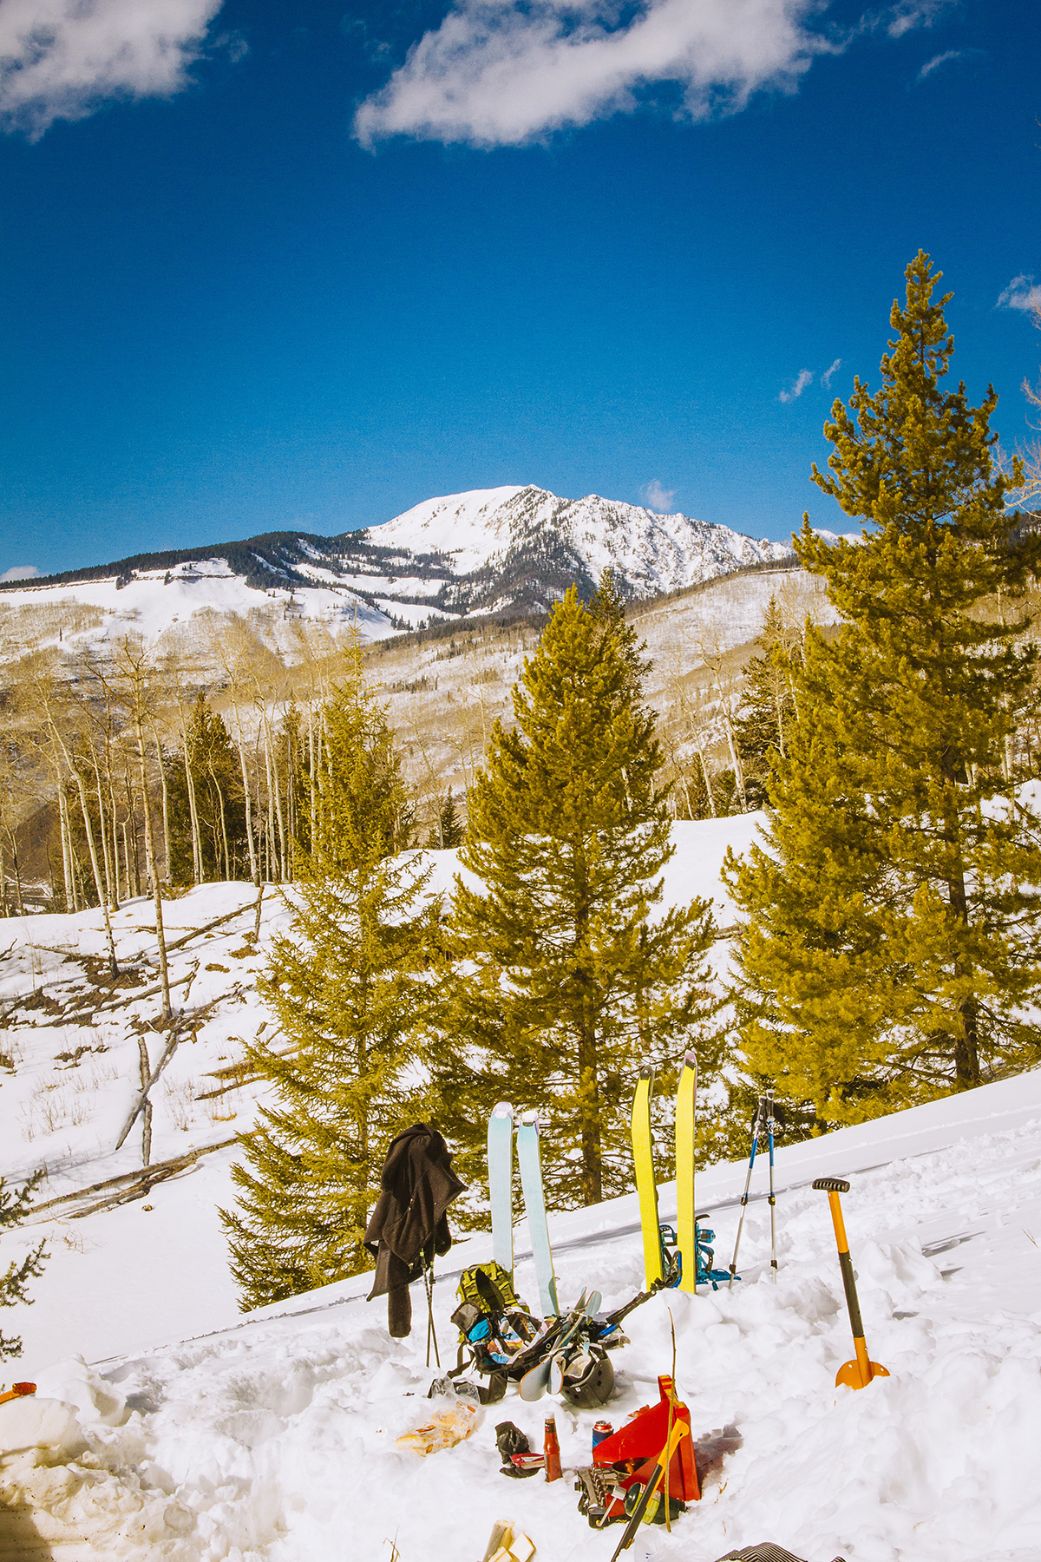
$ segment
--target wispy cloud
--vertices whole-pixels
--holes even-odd
[[[1041,283],[1035,281],[1032,275],[1023,274],[1015,277],[1001,293],[996,301],[999,307],[1033,313],[1041,313]]]
[[[12,582],[37,578],[42,574],[39,568],[34,565],[13,565],[0,574],[0,583]]]
[[[834,375],[838,372],[842,364],[841,358],[835,358],[829,367],[820,375],[820,382],[823,387],[828,388]]]
[[[522,143],[556,128],[583,125],[612,112],[633,110],[641,92],[667,86],[680,93],[683,112],[695,119],[741,108],[761,88],[793,90],[815,56],[838,48],[824,31],[812,31],[806,22],[820,13],[816,0],[648,0],[622,8],[613,0],[456,0],[439,26],[422,36],[384,88],[362,104],[355,117],[355,133],[365,145],[396,133],[485,146]]]
[[[779,400],[783,403],[789,403],[798,399],[813,381],[814,377],[813,372],[807,369],[803,369],[799,372],[791,386],[780,391]]]
[[[654,478],[644,485],[641,491],[641,496],[646,504],[652,509],[663,512],[670,512],[676,493],[676,488],[666,488],[658,478]]]
[[[952,49],[944,51],[933,56],[921,67],[915,79],[917,83],[921,83],[930,77],[937,71],[944,67],[957,62],[965,62],[974,57],[980,55],[982,51],[975,49]]]
[[[950,10],[957,0],[900,0],[891,7],[886,16],[886,30],[891,37],[898,38],[913,30],[933,25],[943,13]]]
[[[0,127],[25,131],[36,138],[58,119],[75,120],[88,114],[106,99],[118,97],[167,96],[181,88],[222,0],[2,0],[0,7]]]

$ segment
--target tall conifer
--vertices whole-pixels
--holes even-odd
[[[729,870],[745,920],[739,938],[739,999],[747,1058],[754,1072],[779,1080],[824,1123],[859,1120],[1038,1058],[1037,1028],[1025,1023],[1025,1008],[1041,991],[1041,848],[1036,821],[1018,795],[1014,737],[1029,698],[1036,653],[1014,608],[1037,565],[1038,546],[1006,506],[1006,483],[993,461],[993,390],[974,408],[962,384],[946,384],[953,347],[931,261],[921,252],[907,269],[906,301],[892,306],[893,339],[874,395],[857,379],[848,407],[837,401],[825,431],[833,446],[827,475],[813,470],[818,485],[864,525],[862,541],[828,544],[805,527],[796,542],[801,563],[822,576],[843,621],[834,638],[811,632],[797,683],[798,720],[790,727],[785,755],[774,757],[768,844]]]
[[[363,690],[357,673],[338,687],[324,712],[315,833],[299,862],[299,882],[290,896],[291,930],[274,941],[265,989],[282,1031],[281,1042],[252,1047],[249,1058],[271,1088],[254,1131],[244,1139],[245,1161],[233,1170],[239,1205],[224,1217],[244,1308],[255,1306],[330,1282],[367,1266],[361,1239],[378,1190],[383,1154],[392,1135],[422,1113],[418,1052],[430,988],[430,955],[436,906],[424,895],[429,874],[410,852],[412,813],[384,710]]]
[[[773,752],[784,758],[788,730],[795,717],[795,674],[803,659],[803,634],[792,630],[785,622],[776,598],[770,597],[758,642],[759,649],[746,668],[742,711],[735,724],[735,738],[744,775],[747,808],[760,808],[767,802],[770,770],[769,758]]]
[[[480,883],[458,882],[452,919],[457,961],[455,1028],[468,1050],[441,1065],[446,1121],[479,1160],[485,1115],[496,1099],[509,1098],[518,1109],[538,1108],[547,1126],[543,1156],[548,1188],[560,1204],[592,1202],[630,1183],[627,1118],[632,1086],[641,1059],[673,1064],[718,1006],[709,990],[705,956],[714,936],[710,909],[702,900],[660,912],[661,873],[671,854],[669,817],[653,714],[643,702],[644,663],[610,579],[588,608],[572,588],[556,606],[513,695],[515,725],[494,727],[485,765],[471,789],[462,861]]]

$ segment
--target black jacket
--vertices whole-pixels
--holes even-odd
[[[411,1324],[411,1305],[407,1287],[437,1255],[445,1254],[452,1244],[445,1210],[465,1187],[451,1169],[451,1155],[439,1131],[421,1122],[398,1134],[389,1147],[381,1178],[381,1191],[365,1234],[364,1243],[377,1262],[370,1299],[387,1293],[389,1333],[396,1338],[409,1335]]]

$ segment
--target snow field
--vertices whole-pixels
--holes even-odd
[[[770,1276],[766,1165],[758,1159],[741,1247],[742,1281],[730,1292],[658,1295],[626,1320],[630,1343],[614,1354],[619,1395],[604,1412],[577,1412],[551,1399],[525,1406],[515,1394],[484,1411],[470,1440],[424,1459],[395,1447],[396,1437],[429,1417],[423,1300],[417,1287],[411,1339],[389,1339],[384,1301],[367,1302],[364,1276],[240,1317],[216,1210],[229,1202],[233,1147],[212,1151],[131,1203],[94,1209],[100,1182],[141,1168],[140,1121],[117,1153],[113,1140],[140,1091],[140,1040],[154,1069],[164,1050],[156,998],[135,997],[153,983],[151,906],[138,900],[115,919],[121,960],[136,958],[135,987],[91,1023],[65,1023],[32,994],[56,1000],[87,991],[79,957],[104,951],[97,914],[8,920],[0,930],[0,1004],[9,1015],[1,1046],[20,1055],[16,1073],[0,1073],[7,1175],[48,1160],[47,1198],[72,1193],[79,1202],[45,1213],[9,1243],[47,1236],[53,1253],[30,1306],[3,1317],[27,1344],[6,1375],[38,1382],[39,1399],[0,1405],[0,1558],[50,1557],[58,1562],[387,1562],[395,1536],[403,1562],[480,1562],[493,1520],[511,1517],[536,1541],[538,1562],[607,1562],[619,1533],[594,1534],[579,1515],[572,1484],[501,1478],[493,1428],[510,1418],[540,1444],[544,1414],[555,1412],[565,1466],[589,1463],[591,1423],[605,1413],[615,1425],[657,1396],[656,1375],[671,1368],[670,1309],[676,1325],[678,1388],[691,1408],[704,1494],[669,1534],[645,1528],[628,1557],[711,1562],[733,1547],[771,1538],[813,1562],[1040,1562],[1041,1508],[1036,1451],[1041,1423],[1041,1070],[777,1152],[780,1274]],[[230,919],[172,952],[174,982],[189,978],[186,1032],[153,1090],[153,1162],[219,1143],[250,1123],[257,1088],[246,1082],[205,1100],[268,1016],[255,990],[268,939],[287,913],[274,891],[265,896],[259,949],[252,948],[253,892],[248,885],[210,885],[166,905],[170,941],[230,913]],[[610,1308],[643,1285],[636,1198],[552,1217],[561,1300],[596,1285]],[[843,1201],[871,1356],[892,1372],[859,1393],[834,1387],[835,1370],[853,1354],[827,1202],[809,1183],[824,1172],[851,1178]],[[724,926],[733,915],[717,879],[725,846],[747,847],[756,816],[676,827],[665,901],[711,893]],[[745,1164],[698,1169],[698,1206],[716,1233],[716,1266],[730,1262]],[[443,1361],[454,1362],[455,1275],[491,1253],[487,1234],[461,1241],[440,1265],[434,1305]],[[519,1291],[531,1301],[537,1292],[523,1222],[517,1229]],[[55,1094],[86,1107],[47,1128],[43,1103]],[[434,891],[451,885],[455,854],[431,853]],[[661,1218],[675,1216],[675,1189],[661,1188]]]
[[[1035,1456],[1041,1408],[1041,1227],[1041,1074],[1036,1073],[778,1152],[780,1274],[771,1278],[764,1167],[757,1171],[742,1243],[742,1279],[731,1293],[661,1294],[633,1313],[625,1326],[631,1342],[615,1355],[619,1395],[605,1412],[617,1426],[633,1408],[656,1399],[656,1374],[670,1367],[669,1311],[676,1322],[678,1388],[691,1408],[704,1495],[667,1535],[656,1527],[641,1534],[632,1558],[709,1558],[770,1536],[813,1562],[1037,1562],[1041,1523]],[[396,1448],[393,1439],[430,1414],[421,1298],[410,1340],[389,1340],[383,1300],[367,1303],[363,1276],[253,1315],[225,1331],[89,1370],[72,1361],[40,1376],[41,1392],[76,1406],[84,1448],[66,1430],[44,1464],[5,1465],[5,1497],[33,1505],[38,1527],[88,1538],[96,1555],[175,1562],[294,1562],[298,1559],[385,1559],[395,1536],[404,1562],[431,1557],[478,1562],[494,1519],[515,1518],[552,1562],[605,1560],[615,1540],[587,1529],[570,1482],[508,1481],[499,1476],[493,1426],[512,1418],[538,1443],[545,1413],[555,1412],[565,1466],[588,1462],[593,1412],[577,1412],[550,1399],[529,1407],[514,1395],[483,1411],[472,1439],[424,1459]],[[561,1297],[598,1284],[608,1307],[624,1300],[643,1283],[635,1200],[628,1197],[553,1221]],[[851,1175],[852,1191],[843,1199],[870,1353],[893,1374],[859,1393],[834,1387],[835,1370],[853,1354],[826,1199],[807,1184],[825,1171]],[[706,1169],[699,1199],[717,1233],[717,1264],[730,1259],[743,1166]],[[478,1235],[457,1246],[443,1264],[435,1293],[442,1360],[453,1352],[454,1273],[489,1253],[489,1238]],[[530,1258],[517,1265],[520,1293],[536,1293]],[[675,1201],[662,1189],[663,1218]]]

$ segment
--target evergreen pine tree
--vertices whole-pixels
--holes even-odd
[[[20,1260],[13,1260],[0,1276],[0,1308],[29,1303],[27,1288],[30,1281],[43,1273],[46,1245],[41,1241]],[[38,1173],[15,1193],[10,1192],[5,1182],[0,1178],[0,1232],[13,1229],[22,1223],[29,1212],[32,1195],[40,1179]],[[0,1333],[0,1360],[16,1357],[23,1352],[21,1338]]]
[[[417,1054],[430,995],[429,971],[436,907],[423,895],[429,874],[414,854],[398,855],[411,843],[412,813],[385,713],[361,687],[357,674],[338,687],[325,709],[315,837],[298,857],[298,884],[290,895],[291,929],[273,943],[265,990],[288,1046],[255,1045],[249,1058],[271,1089],[260,1110],[258,1127],[242,1141],[246,1160],[232,1171],[238,1191],[238,1208],[223,1215],[244,1308],[260,1305],[357,1272],[369,1263],[361,1243],[389,1139],[423,1112]]]
[[[170,838],[170,877],[175,884],[188,884],[194,880],[191,809],[185,765],[190,766],[198,824],[203,882],[238,876],[245,871],[245,813],[240,764],[223,718],[211,708],[204,693],[198,693],[185,730],[184,752],[166,764]]]
[[[771,596],[759,637],[759,649],[746,668],[746,682],[741,713],[735,724],[735,737],[744,775],[747,808],[761,808],[767,803],[770,768],[769,757],[775,750],[783,759],[786,747],[786,735],[795,713],[795,669],[802,663],[802,634],[795,635],[785,623],[776,599]]]
[[[433,828],[430,833],[428,844],[433,849],[455,848],[462,842],[464,831],[454,793],[449,789],[435,799],[435,819]]]
[[[518,1109],[537,1107],[548,1128],[542,1149],[547,1188],[557,1204],[591,1202],[629,1185],[628,1111],[636,1072],[643,1058],[675,1065],[684,1047],[705,1036],[705,1022],[718,1006],[709,991],[706,955],[714,933],[709,906],[701,901],[660,912],[661,872],[672,853],[669,814],[653,714],[642,701],[644,663],[611,581],[606,579],[592,605],[585,607],[572,587],[557,604],[513,694],[514,727],[494,726],[485,765],[472,786],[461,861],[480,883],[458,881],[451,920],[456,958],[454,1028],[466,1049],[449,1048],[439,1067],[446,1122],[479,1173],[486,1115],[496,1100],[508,1097]]]
[[[798,720],[789,727],[785,755],[774,754],[768,844],[728,870],[744,920],[739,939],[739,1005],[746,1056],[753,1073],[777,1080],[823,1124],[860,1120],[1032,1061],[1040,1055],[1036,1028],[1024,1022],[1024,1010],[1040,991],[1041,849],[1036,821],[1018,797],[1014,736],[1030,694],[1035,655],[1013,610],[1038,563],[1038,544],[1005,505],[1006,483],[993,462],[993,391],[972,408],[963,385],[945,386],[953,346],[931,261],[921,253],[907,269],[906,302],[892,306],[893,339],[876,394],[857,379],[848,408],[838,401],[825,431],[833,446],[828,475],[813,471],[817,484],[864,524],[863,541],[827,544],[804,526],[796,546],[802,564],[823,576],[842,621],[835,637],[809,633],[804,667],[795,674]]]

